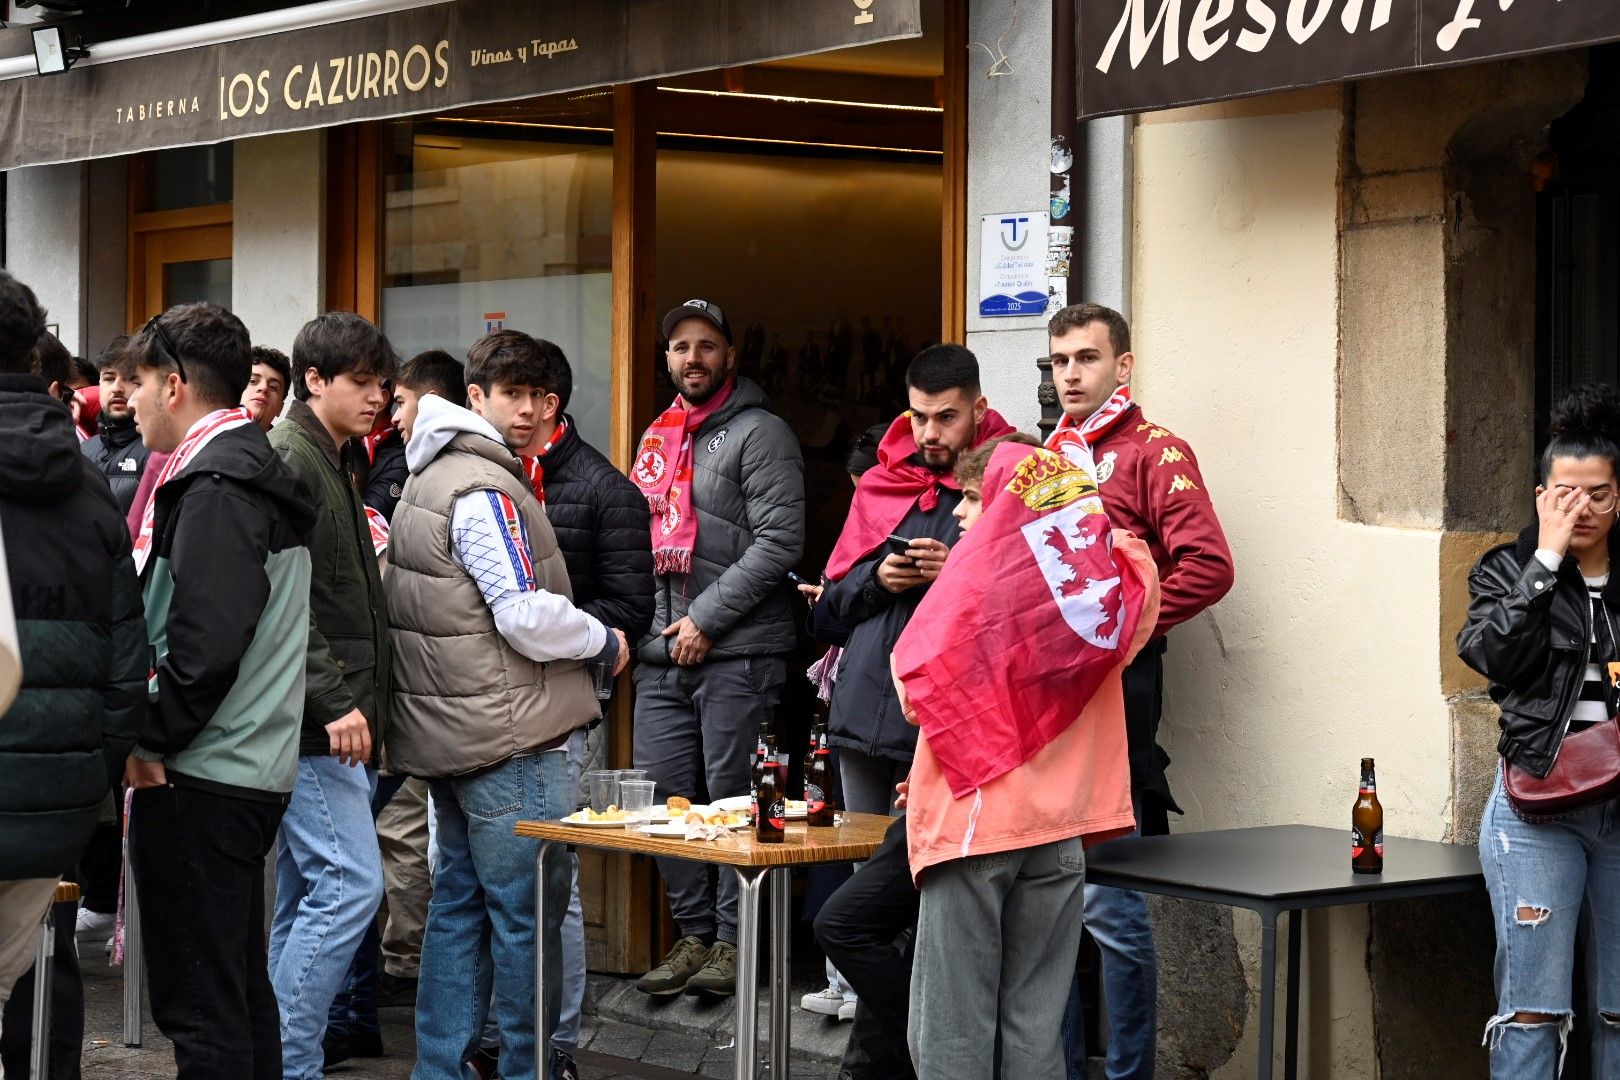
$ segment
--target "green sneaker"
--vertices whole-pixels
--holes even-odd
[[[700,938],[693,936],[688,936],[680,939],[658,967],[649,972],[636,983],[636,990],[650,995],[663,996],[679,994],[685,989],[689,981],[705,964],[709,951]]]
[[[735,990],[736,946],[718,940],[703,959],[701,969],[686,982],[687,992],[719,997],[732,996]]]

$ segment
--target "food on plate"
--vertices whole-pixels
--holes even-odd
[[[604,811],[598,812],[590,808],[585,808],[581,813],[582,819],[588,821],[623,821],[627,819],[627,813],[611,803]]]
[[[735,811],[721,811],[710,815],[702,821],[706,824],[727,827],[736,827],[747,823],[747,815]]]
[[[683,824],[702,824],[706,823],[703,815],[694,811],[688,811],[683,820]]]
[[[679,796],[670,796],[667,800],[667,809],[670,816],[686,812],[691,808],[692,804],[690,799]]]

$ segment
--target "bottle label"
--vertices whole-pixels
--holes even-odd
[[[1366,851],[1367,843],[1360,829],[1353,826],[1352,831],[1352,855],[1353,859],[1362,857]],[[1381,828],[1372,835],[1372,849],[1380,859],[1384,857],[1384,834]]]
[[[805,786],[805,799],[807,806],[807,812],[813,814],[825,808],[825,794],[819,786],[807,782]]]
[[[770,803],[767,813],[767,819],[773,827],[784,830],[786,823],[785,801],[778,799]]]

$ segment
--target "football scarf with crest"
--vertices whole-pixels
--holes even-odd
[[[649,501],[650,527],[656,574],[690,574],[697,537],[697,523],[691,492],[693,468],[693,437],[700,425],[722,407],[734,391],[735,382],[731,380],[703,405],[691,408],[680,395],[648,428],[638,449],[630,477]]]

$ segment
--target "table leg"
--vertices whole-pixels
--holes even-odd
[[[1301,949],[1302,928],[1305,912],[1297,909],[1288,912],[1288,940],[1284,1072],[1285,1080],[1296,1080],[1298,1067],[1298,1043]]]
[[[1273,1074],[1274,1033],[1276,981],[1277,912],[1268,909],[1261,912],[1261,988],[1258,1063],[1257,1080],[1272,1080]]]
[[[758,1055],[757,996],[759,973],[759,957],[758,953],[760,889],[765,879],[761,871],[755,868],[733,867],[739,882],[736,1006],[736,1029],[734,1073],[735,1080],[754,1080]]]
[[[140,907],[131,860],[127,856],[124,863],[123,882],[124,916],[123,973],[124,1045],[128,1047],[140,1047],[143,1042],[144,1017],[143,1013],[144,969],[143,937],[141,929]]]
[[[536,1070],[538,1076],[549,1077],[551,1060],[549,1019],[545,1005],[545,976],[547,957],[547,891],[545,885],[545,863],[554,845],[553,841],[541,841],[537,852],[535,866],[535,917],[536,939],[534,981],[535,1000]]]
[[[789,1076],[790,1042],[789,1036],[790,1018],[789,1006],[791,931],[791,871],[786,866],[769,870],[771,904],[770,921],[771,943],[771,974],[770,1014],[771,1077],[775,1080],[786,1080]]]
[[[42,921],[41,936],[36,953],[32,1019],[31,1076],[36,1080],[47,1080],[49,1073],[50,1032],[56,926],[56,904],[53,898]]]

